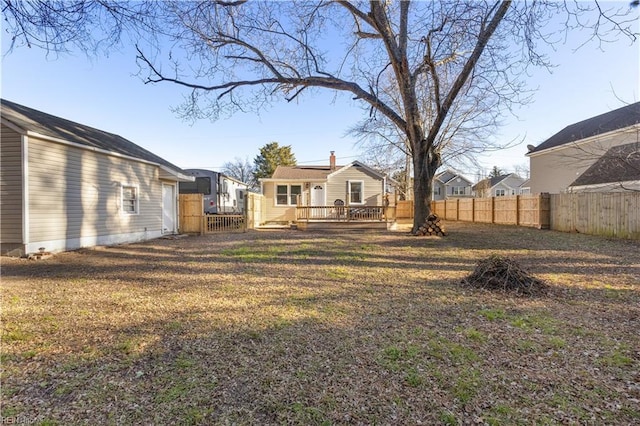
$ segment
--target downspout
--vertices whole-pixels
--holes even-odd
[[[30,234],[29,217],[30,213],[29,206],[29,178],[28,155],[28,136],[24,135],[21,135],[21,151],[22,173],[22,229],[22,243],[24,248],[25,256],[27,253],[28,245],[30,242]]]

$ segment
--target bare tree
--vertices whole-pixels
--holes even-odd
[[[136,39],[154,38],[161,26],[157,24],[162,16],[162,11],[152,1],[140,1],[134,2],[103,0],[2,0],[2,13],[4,18],[5,30],[11,37],[10,51],[23,46],[44,48],[48,53],[68,52],[73,46],[88,53],[96,53],[107,50],[121,43],[123,36],[131,36]]]
[[[524,161],[524,163],[517,164],[513,166],[513,170],[515,174],[526,179],[530,179],[530,168],[528,163]]]
[[[636,40],[636,14],[627,6],[606,6],[596,1],[587,3],[546,1],[524,2],[501,0],[419,2],[325,0],[280,2],[217,1],[192,2],[170,1],[158,4],[155,17],[162,16],[163,21],[154,34],[161,41],[155,50],[138,45],[138,60],[147,83],[169,82],[191,88],[191,95],[178,113],[191,118],[215,118],[238,111],[260,110],[273,101],[284,99],[291,101],[321,88],[348,93],[368,110],[368,121],[381,120],[403,137],[395,142],[404,146],[411,158],[414,177],[414,233],[429,215],[433,177],[447,155],[486,148],[475,138],[465,147],[464,132],[480,132],[498,123],[501,113],[527,97],[523,95],[529,65],[550,66],[547,58],[540,54],[540,46],[561,42],[563,36],[548,25],[562,16],[562,30],[588,29],[587,40],[604,41],[621,34]],[[14,23],[10,28],[22,28]]]
[[[255,168],[247,156],[244,160],[236,156],[233,161],[225,162],[222,167],[222,172],[227,175],[236,179],[249,185],[250,188],[256,188],[257,183],[254,177]]]

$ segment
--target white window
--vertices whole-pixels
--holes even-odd
[[[505,189],[496,189],[495,192],[495,196],[497,197],[502,196],[506,196]]]
[[[464,195],[465,193],[465,187],[463,186],[455,186],[453,187],[452,188],[452,195]]]
[[[435,186],[433,190],[433,194],[439,196],[441,194],[441,190],[440,186]]]
[[[298,197],[302,193],[302,189],[301,185],[276,185],[276,205],[297,205]]]
[[[136,186],[128,185],[123,184],[121,188],[121,200],[122,212],[128,214],[138,214],[139,204],[138,189]]]
[[[364,196],[363,192],[364,182],[362,181],[349,181],[348,184],[349,204],[364,204]]]

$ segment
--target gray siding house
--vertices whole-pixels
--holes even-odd
[[[473,186],[474,196],[478,198],[508,196],[519,195],[523,193],[522,186],[527,181],[514,173],[484,179]]]
[[[1,100],[0,186],[2,201],[1,205],[0,246],[3,255],[24,255],[41,251],[56,252],[98,245],[111,245],[155,238],[178,232],[178,182],[194,180],[176,166],[120,136],[54,116],[5,100]]]
[[[452,170],[449,170],[436,174],[433,181],[433,189],[432,200],[443,200],[451,198],[455,198],[472,197],[472,183],[468,179]]]
[[[582,121],[568,126],[536,147],[532,146],[527,154],[530,160],[530,183],[531,193],[559,193],[571,191],[570,186],[584,173],[613,147],[638,142],[640,133],[640,101],[626,106]]]

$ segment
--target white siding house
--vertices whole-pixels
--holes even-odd
[[[48,252],[71,250],[83,247],[140,241],[178,232],[178,197],[177,182],[194,179],[177,167],[146,150],[119,136],[76,123],[7,101],[2,99],[1,112],[2,121],[0,153],[1,165],[0,182],[2,202],[2,216],[0,240],[2,254],[23,255],[44,250]]]

